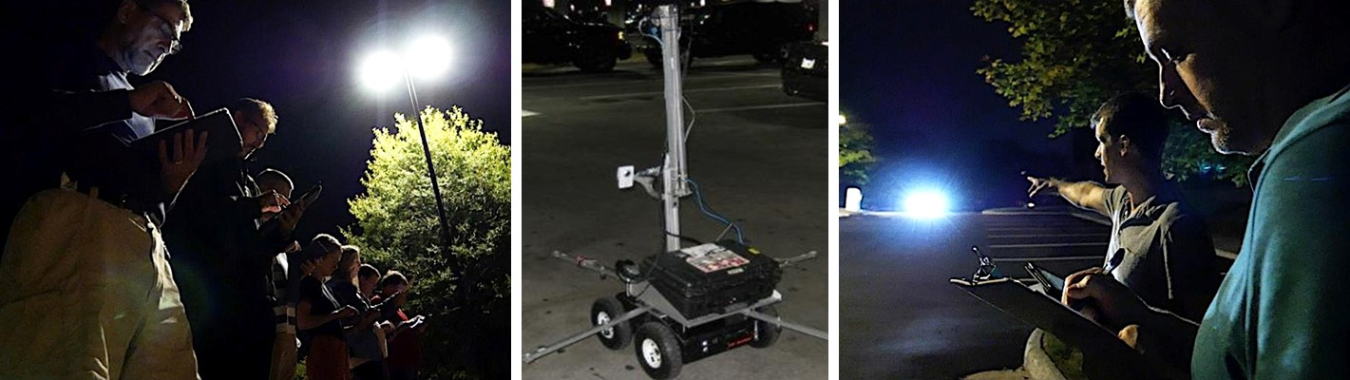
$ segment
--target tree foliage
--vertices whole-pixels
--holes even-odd
[[[853,122],[839,126],[839,168],[842,181],[851,183],[855,185],[865,185],[869,178],[868,172],[872,166],[879,161],[879,157],[873,155],[874,141],[867,124]]]
[[[1157,94],[1158,67],[1149,61],[1133,21],[1127,18],[1121,1],[1071,0],[1046,1],[1038,0],[975,0],[971,8],[974,15],[990,22],[1006,23],[1011,36],[1022,41],[1021,61],[1012,62],[999,58],[985,57],[986,67],[976,70],[1001,95],[1009,100],[1009,107],[1021,107],[1021,119],[1033,121],[1048,118],[1056,120],[1056,129],[1049,137],[1057,137],[1072,128],[1088,127],[1091,114],[1105,101],[1116,94],[1129,91]],[[1164,170],[1181,179],[1194,175],[1213,174],[1240,184],[1245,182],[1244,174],[1252,159],[1245,156],[1224,156],[1214,152],[1206,137],[1174,116],[1164,160]]]
[[[421,113],[451,231],[448,246],[442,236],[417,124],[396,113],[396,127],[374,129],[374,147],[362,183],[367,191],[348,201],[351,213],[357,218],[357,227],[342,231],[350,243],[361,247],[364,260],[383,270],[398,269],[414,282],[405,311],[428,316],[427,334],[422,341],[431,378],[503,378],[509,376],[510,314],[510,148],[499,143],[494,133],[482,131],[482,120],[473,120],[457,106],[444,112],[429,107]]]

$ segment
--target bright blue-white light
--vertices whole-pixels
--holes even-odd
[[[946,215],[949,211],[949,201],[947,196],[939,191],[931,190],[920,190],[906,194],[903,205],[904,211],[910,216],[920,218],[936,218]]]

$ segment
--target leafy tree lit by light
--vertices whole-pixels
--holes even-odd
[[[482,120],[473,120],[457,106],[445,112],[428,107],[421,113],[452,231],[448,247],[440,237],[436,208],[415,122],[397,113],[395,127],[374,129],[374,146],[362,184],[367,191],[348,201],[350,210],[357,220],[357,226],[343,231],[349,242],[362,248],[363,259],[383,271],[396,268],[414,281],[406,309],[411,314],[429,315],[427,334],[422,341],[431,378],[496,378],[509,376],[510,316],[510,148],[499,143],[494,133],[482,131]]]

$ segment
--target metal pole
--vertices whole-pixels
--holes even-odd
[[[410,76],[405,71],[404,75],[405,83],[409,93],[410,100],[414,109],[414,116],[417,121],[423,151],[430,177],[432,188],[436,203],[443,242],[448,250],[451,243],[451,237],[441,193],[440,193],[438,181],[431,154],[430,154],[428,141],[422,119],[417,97],[415,92],[415,88]]]
[[[679,50],[680,30],[678,10],[675,5],[660,5],[655,12],[661,30],[666,109],[667,149],[666,159],[663,165],[663,202],[665,218],[665,230],[666,252],[680,250],[680,239],[676,235],[680,235],[679,216],[679,198],[687,193],[686,176],[685,142],[682,101],[682,64]]]

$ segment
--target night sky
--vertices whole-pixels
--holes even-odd
[[[408,113],[413,109],[402,85],[380,98],[366,91],[358,80],[355,69],[365,53],[382,44],[401,51],[413,33],[436,32],[449,41],[457,53],[448,75],[437,83],[417,82],[421,104],[444,108],[459,104],[474,118],[483,118],[485,129],[497,132],[502,143],[510,145],[510,2],[498,0],[414,1],[272,1],[190,1],[196,23],[183,37],[184,51],[167,58],[157,71],[132,83],[164,79],[190,100],[198,114],[219,108],[240,97],[254,97],[273,103],[279,115],[278,129],[250,166],[255,172],[272,166],[287,172],[295,180],[297,193],[320,181],[325,185],[323,196],[308,211],[297,232],[306,237],[315,232],[337,233],[337,226],[354,223],[345,202],[363,190],[360,183],[372,144],[372,127],[393,125],[393,112]]]
[[[985,65],[981,59],[985,56],[1017,61],[1021,42],[1011,39],[1004,24],[986,22],[970,13],[970,2],[949,0],[850,0],[841,2],[840,107],[850,121],[869,124],[878,146],[874,152],[883,156],[864,189],[864,208],[891,209],[907,188],[938,187],[953,193],[955,207],[967,209],[1008,206],[1025,197],[1026,181],[1017,174],[1023,170],[1050,175],[1069,174],[1072,144],[1068,136],[1052,140],[1045,137],[1054,130],[1052,121],[1027,122],[1019,120],[1020,111],[1014,108],[975,72]]]

